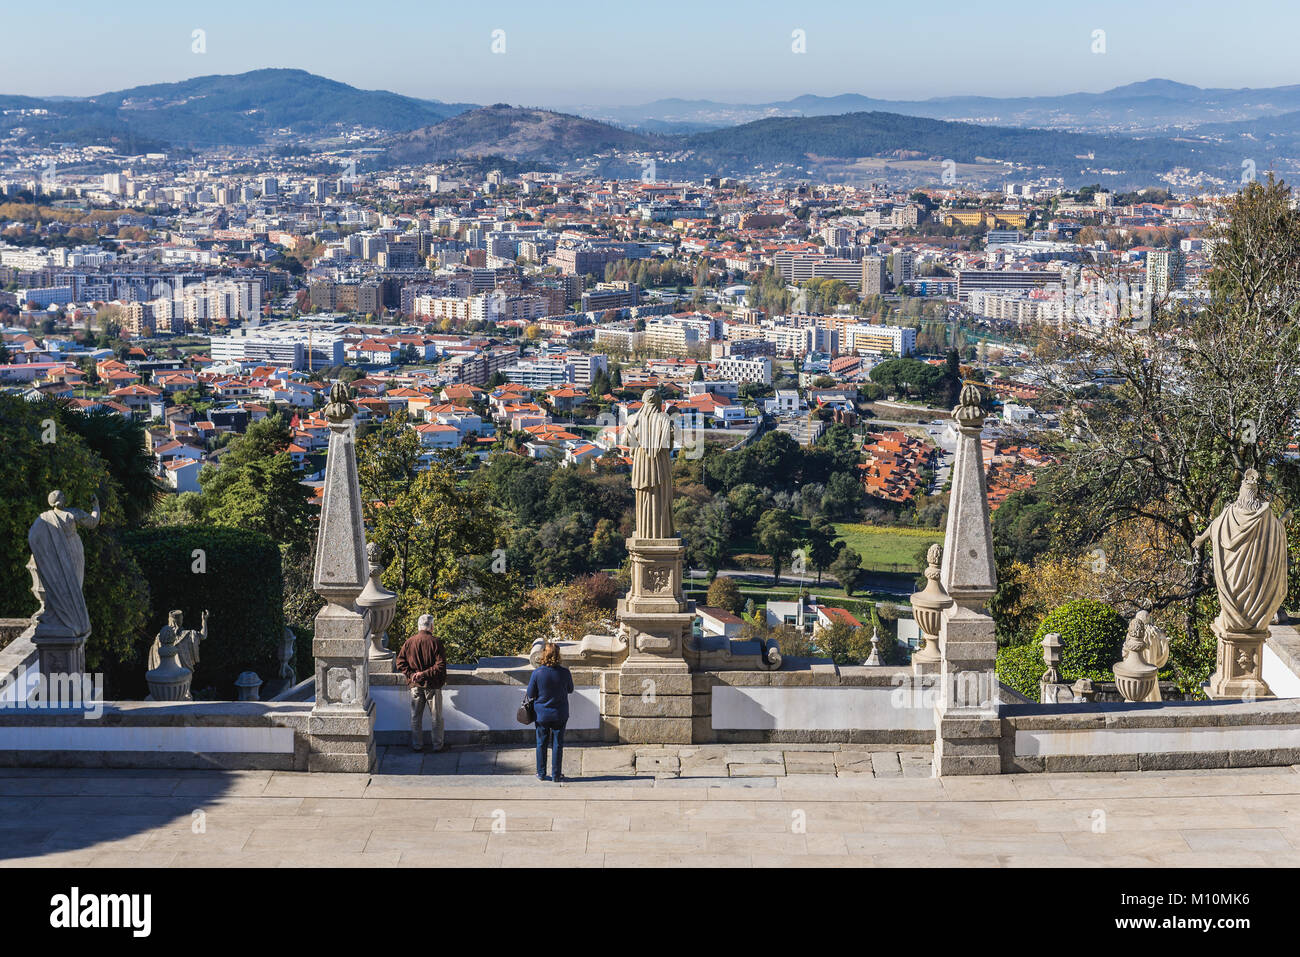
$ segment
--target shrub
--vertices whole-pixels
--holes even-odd
[[[117,695],[143,697],[147,692],[146,674],[148,650],[171,609],[183,611],[185,628],[200,628],[202,611],[209,610],[209,636],[201,647],[200,660],[191,686],[196,697],[210,688],[217,698],[234,698],[234,680],[241,671],[254,670],[266,681],[276,676],[277,650],[284,629],[283,590],[280,549],[268,536],[243,529],[219,527],[174,527],[139,530],[123,534],[123,546],[133,555],[150,587],[151,598],[147,629],[136,643],[135,653],[108,677]],[[205,571],[196,571],[196,549],[202,551]]]
[[[1124,620],[1115,609],[1104,603],[1089,599],[1076,599],[1061,605],[1046,616],[1029,644],[1041,661],[1041,641],[1047,633],[1058,632],[1061,637],[1061,659],[1060,674],[1063,682],[1070,683],[1085,676],[1096,681],[1113,681],[1112,665],[1121,659],[1127,627]]]
[[[996,656],[996,673],[999,681],[1033,701],[1039,701],[1039,683],[1046,670],[1041,651],[1041,646],[1029,642],[998,649]]]
[[[746,600],[741,593],[739,586],[733,578],[725,576],[721,576],[713,580],[708,589],[706,600],[709,606],[718,607],[737,614],[744,608]]]

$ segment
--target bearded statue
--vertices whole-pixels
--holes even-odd
[[[1273,511],[1269,500],[1260,490],[1258,473],[1250,468],[1245,474],[1237,499],[1222,510],[1192,545],[1196,549],[1207,540],[1211,542],[1214,574],[1221,610],[1213,626],[1217,634],[1247,634],[1265,632],[1285,598],[1287,591],[1287,543],[1284,523]]]

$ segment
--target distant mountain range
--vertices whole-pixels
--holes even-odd
[[[1034,167],[1076,180],[1107,181],[1100,169],[1124,170],[1130,182],[1152,183],[1157,175],[1179,165],[1230,177],[1240,161],[1239,151],[1191,138],[1137,138],[1002,127],[928,119],[881,112],[863,112],[832,116],[768,118],[733,127],[689,134],[653,134],[630,131],[574,115],[497,105],[462,113],[427,128],[398,135],[382,158],[384,165],[420,165],[488,155],[569,167],[582,163],[596,172],[626,176],[640,174],[630,153],[659,154],[659,174],[665,178],[722,174],[744,176],[782,166],[788,175],[850,177],[860,160],[883,160],[902,167],[928,168],[933,180],[944,162],[980,167],[991,178],[1006,175],[1005,164]],[[884,168],[878,163],[857,170],[860,179]]]
[[[921,117],[1023,127],[1039,127],[1079,131],[1150,133],[1189,128],[1202,124],[1248,120],[1300,110],[1300,85],[1260,89],[1205,89],[1164,79],[1152,79],[1097,93],[1073,93],[1068,95],[1006,98],[971,96],[940,97],[922,100],[888,100],[853,94],[828,97],[805,95],[788,100],[747,104],[728,103],[706,100],[665,99],[638,106],[608,107],[572,106],[567,109],[583,116],[655,132],[691,132],[706,127],[725,127],[776,116],[820,116],[877,111]]]
[[[473,106],[412,98],[384,91],[366,91],[300,70],[266,69],[241,74],[203,76],[176,83],[156,84],[84,98],[47,98],[0,96],[0,136],[22,129],[21,142],[39,145],[51,142],[102,143],[128,153],[179,147],[199,148],[223,145],[254,145],[287,137],[319,137],[358,125],[375,129],[402,131],[430,125]]]
[[[606,175],[640,175],[638,154],[656,154],[658,176],[742,175],[822,176],[829,180],[861,180],[893,172],[937,179],[937,163],[968,164],[966,175],[992,180],[1011,174],[1008,164],[1065,177],[1067,182],[1155,185],[1158,175],[1180,166],[1230,181],[1239,175],[1243,156],[1253,158],[1261,172],[1279,162],[1290,171],[1300,142],[1300,86],[1260,90],[1207,90],[1159,79],[1094,94],[1006,99],[958,97],[907,102],[878,100],[853,94],[830,98],[806,96],[779,103],[748,105],[676,100],[582,115],[497,104],[481,107],[364,90],[299,70],[270,69],[230,76],[209,76],[81,98],[0,97],[0,134],[30,145],[102,143],[124,153],[231,146],[310,147],[362,129],[372,132],[365,144],[385,148],[378,163],[387,166],[498,158],[539,168],[579,169]]]

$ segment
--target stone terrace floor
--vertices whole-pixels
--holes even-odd
[[[273,772],[0,769],[0,864],[52,866],[884,866],[1293,866],[1300,862],[1300,767],[1216,771],[1031,774],[937,779],[927,775],[924,751],[770,746],[651,748],[576,746],[565,752],[569,773],[583,777],[559,784],[540,782],[531,774],[533,751],[525,748],[467,749],[417,757],[402,748],[386,749],[374,774],[317,774]]]
[[[793,745],[602,746],[574,745],[564,750],[565,773],[571,777],[600,780],[611,778],[638,777],[781,777],[811,774],[847,777],[863,775],[878,777],[932,777],[933,751],[922,747],[900,750],[898,746]],[[535,752],[533,748],[450,748],[438,753],[417,753],[401,747],[379,748],[379,774],[425,774],[448,775],[517,774],[535,775]]]

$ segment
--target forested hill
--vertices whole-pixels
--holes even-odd
[[[961,123],[881,112],[859,112],[836,116],[772,118],[683,137],[683,145],[697,152],[700,160],[730,171],[761,163],[802,163],[810,156],[845,158],[862,157],[886,157],[951,160],[970,164],[982,158],[1055,168],[1079,167],[1079,157],[1093,156],[1088,165],[1140,172],[1162,171],[1178,165],[1229,170],[1240,160],[1235,153],[1215,144],[1186,139],[1154,138],[1140,139]]]
[[[20,140],[31,143],[66,142],[161,148],[258,144],[280,134],[309,136],[356,126],[400,132],[430,125],[471,107],[466,104],[450,104],[417,99],[385,91],[362,90],[306,71],[289,69],[265,69],[234,75],[212,75],[106,93],[82,99],[0,96],[0,110],[12,111],[0,117],[0,133],[23,129]]]

